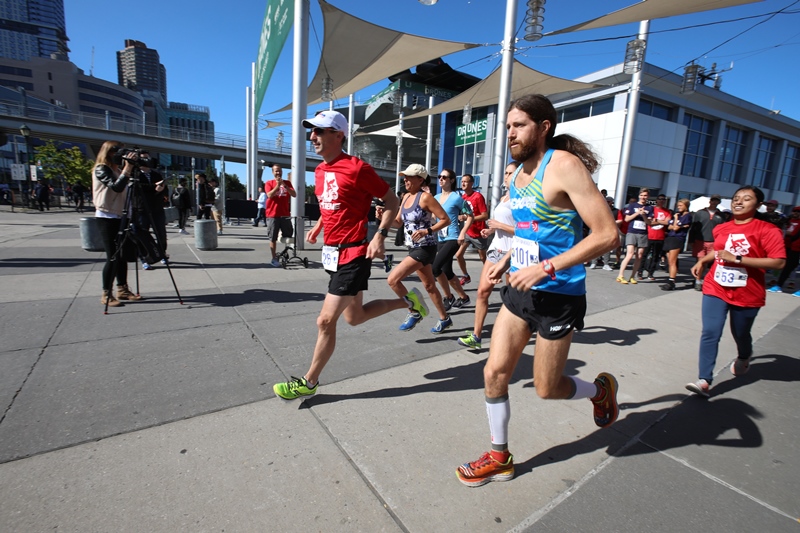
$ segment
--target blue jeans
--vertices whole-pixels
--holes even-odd
[[[699,351],[699,378],[711,383],[718,352],[718,346],[728,314],[730,314],[730,329],[737,346],[737,357],[741,359],[749,358],[753,354],[751,329],[760,308],[741,307],[729,304],[715,296],[703,295],[702,304],[702,332]]]

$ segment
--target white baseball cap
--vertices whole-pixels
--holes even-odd
[[[418,176],[424,179],[428,178],[428,173],[424,166],[420,164],[411,164],[399,175],[406,176]]]
[[[336,111],[327,110],[318,113],[315,117],[303,121],[303,127],[310,129],[315,127],[328,128],[343,132],[346,138],[349,133],[348,121],[342,114]]]

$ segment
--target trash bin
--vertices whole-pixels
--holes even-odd
[[[84,250],[92,252],[104,251],[103,240],[95,217],[80,218],[80,228],[82,247]]]
[[[166,207],[164,209],[165,219],[166,223],[171,223],[178,220],[178,207]]]
[[[202,220],[196,220],[194,224],[195,242],[196,247],[201,250],[213,250],[217,248],[218,244],[216,221],[204,219]]]

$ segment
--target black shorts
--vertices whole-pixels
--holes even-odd
[[[436,256],[438,245],[432,245],[430,246],[426,246],[415,248],[409,248],[409,256],[419,262],[424,266],[432,264]]]
[[[276,217],[274,218],[265,218],[266,224],[267,234],[271,241],[275,243],[278,239],[279,230],[285,238],[291,238],[293,235],[293,229],[291,219],[291,217]]]
[[[359,292],[367,290],[372,262],[365,257],[359,257],[352,261],[343,265],[338,265],[337,272],[328,272],[330,277],[328,293],[337,296],[356,296]]]
[[[662,250],[666,252],[667,251],[676,250],[674,249],[682,250],[685,242],[685,238],[681,237],[676,237],[667,237],[664,242]]]
[[[587,307],[585,295],[577,296],[530,290],[521,291],[509,286],[504,286],[501,291],[502,301],[506,308],[516,316],[524,320],[531,331],[536,331],[543,339],[554,340],[564,337],[574,330],[581,330],[584,326],[584,319]]]

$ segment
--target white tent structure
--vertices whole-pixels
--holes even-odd
[[[379,136],[396,137],[397,133],[401,131],[399,125],[395,125],[390,127],[374,131],[370,131],[368,132],[359,130],[356,134],[356,136],[377,135]],[[418,139],[420,138],[410,134],[405,131],[402,131],[403,138],[414,139]]]

